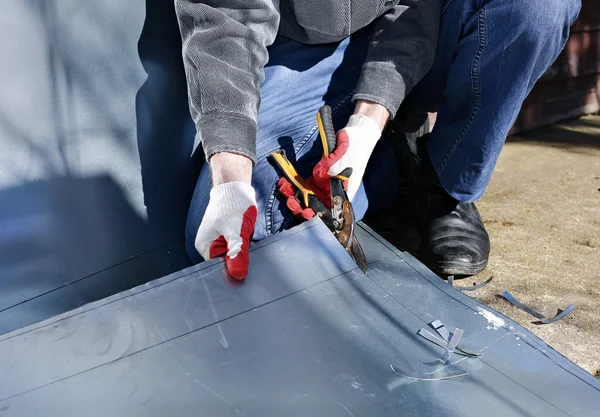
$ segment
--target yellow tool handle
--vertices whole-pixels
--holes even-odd
[[[310,201],[309,199],[310,195],[314,195],[314,193],[308,186],[304,180],[297,172],[294,167],[283,153],[279,152],[275,152],[271,154],[271,156],[278,166],[284,175],[287,180],[291,182],[302,195],[305,207],[310,207]]]
[[[316,116],[320,135],[324,153],[325,157],[326,156],[334,152],[336,147],[337,141],[332,119],[332,112],[330,106],[326,105],[320,108]]]

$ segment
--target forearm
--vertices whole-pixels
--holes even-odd
[[[220,153],[214,154],[210,161],[211,174],[213,186],[221,185],[221,184],[229,182],[240,181],[251,185],[252,171],[253,164],[251,160],[245,156],[233,153],[225,152]]]
[[[380,131],[384,131],[383,130],[386,124],[389,119],[390,115],[389,111],[382,105],[377,103],[365,100],[358,100],[355,105],[354,114],[360,114],[371,118],[378,124]]]
[[[183,41],[182,50],[187,82],[191,115],[201,139],[204,151],[209,161],[215,153],[229,152],[244,155],[251,159],[255,158],[257,119],[260,85],[264,78],[264,66],[268,58],[267,48],[275,39],[279,23],[279,15],[275,0],[175,0],[176,9]]]

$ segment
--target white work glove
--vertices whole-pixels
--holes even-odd
[[[249,246],[254,230],[258,212],[254,188],[244,182],[229,182],[211,188],[209,203],[197,233],[194,246],[201,256],[206,260],[221,256],[226,255],[226,263],[228,271],[233,278],[241,281],[248,274],[249,258]]]
[[[349,199],[352,200],[356,194],[361,183],[367,164],[377,142],[381,136],[381,132],[378,123],[373,119],[367,116],[359,114],[354,114],[350,118],[345,128],[339,131],[337,135],[339,148],[341,141],[348,140],[348,149],[339,160],[332,165],[328,170],[329,176],[335,176],[339,174],[346,168],[352,168],[352,173],[348,181],[347,192]]]

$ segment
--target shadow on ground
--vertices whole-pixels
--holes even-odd
[[[598,133],[600,129],[600,117],[589,117],[571,120],[566,122],[542,128],[529,132],[511,136],[507,139],[507,143],[532,143],[549,145],[567,149],[575,147],[580,148],[591,148],[600,149],[600,137]]]

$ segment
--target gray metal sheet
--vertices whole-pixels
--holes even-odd
[[[0,332],[6,332],[109,295],[107,289],[122,290],[165,275],[189,266],[182,244],[185,220],[191,195],[201,164],[199,157],[191,157],[195,149],[195,131],[189,115],[179,33],[172,0],[106,0],[84,3],[78,0],[3,0],[0,15],[0,182]],[[102,276],[105,291],[93,292],[99,287],[93,281]],[[78,289],[64,289],[65,285],[76,282]]]
[[[37,324],[0,337],[0,416],[98,416],[113,415],[142,416],[236,415],[257,416],[364,416],[596,416],[600,407],[600,383],[512,321],[450,287],[408,255],[396,251],[367,228],[358,229],[369,263],[369,274],[364,276],[318,219],[252,246],[250,275],[241,285],[226,278],[221,260],[207,262]],[[448,370],[468,372],[466,376],[444,381],[415,381],[393,374],[390,364],[415,372],[426,372],[445,351],[415,334],[434,319],[441,319],[450,330],[465,329],[463,341],[484,355],[475,359],[452,354]]]

